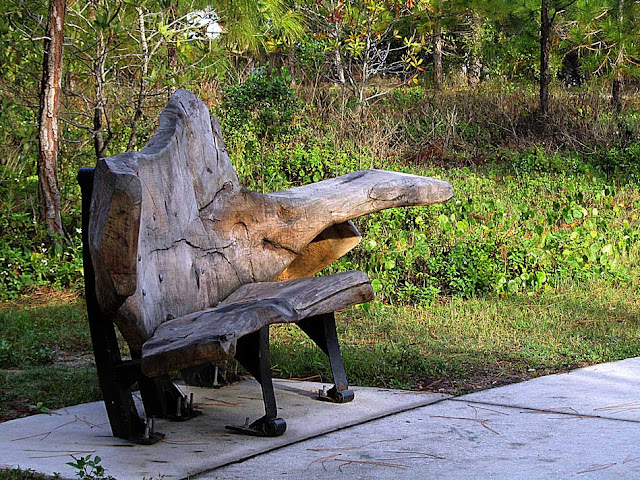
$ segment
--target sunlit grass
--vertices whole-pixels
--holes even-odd
[[[393,388],[423,389],[462,393],[586,365],[640,356],[640,289],[636,280],[629,282],[592,281],[588,283],[566,283],[536,295],[489,296],[467,299],[440,296],[431,306],[388,305],[377,302],[338,313],[338,327],[348,377],[352,384]],[[47,302],[38,297],[27,298],[0,307],[2,369],[0,373],[0,417],[6,419],[35,412],[42,408],[54,408],[100,399],[91,352],[84,302],[72,296],[66,298],[58,296]],[[274,374],[289,378],[315,377],[330,382],[330,372],[326,356],[294,325],[279,325],[272,328],[272,359]]]
[[[396,386],[419,389],[441,380],[470,389],[477,383],[484,387],[494,379],[519,377],[524,378],[583,365],[617,360],[640,355],[640,302],[637,289],[633,284],[614,286],[594,282],[587,285],[575,285],[534,296],[485,297],[472,299],[444,298],[429,307],[391,306],[378,304],[368,311],[359,307],[338,316],[346,368],[352,382],[363,385]],[[330,378],[328,365],[320,351],[293,326],[273,328],[273,363],[282,375],[302,378],[320,373],[326,379]]]

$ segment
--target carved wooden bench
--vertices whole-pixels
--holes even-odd
[[[217,119],[211,118],[205,105],[192,94],[182,89],[174,94],[159,119],[159,129],[144,149],[98,160],[96,168],[82,168],[79,175],[83,198],[83,239],[87,306],[99,380],[114,436],[149,444],[158,438],[151,425],[137,414],[130,388],[137,382],[147,418],[187,419],[199,413],[169,378],[169,372],[234,357],[261,383],[266,415],[248,426],[238,428],[241,432],[273,436],[283,434],[287,424],[278,418],[269,362],[269,324],[296,323],[329,357],[335,384],[324,396],[339,403],[353,399],[347,383],[336,333],[334,311],[373,299],[370,282],[363,272],[353,271],[322,277],[312,276],[355,246],[361,237],[350,219],[386,208],[444,202],[453,195],[449,183],[423,177],[383,171],[363,171],[277,193],[261,194],[242,188],[225,151]],[[128,343],[132,359],[123,361],[118,344],[114,324]]]

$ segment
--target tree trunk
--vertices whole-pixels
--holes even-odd
[[[346,84],[346,80],[344,71],[344,67],[342,59],[339,48],[337,46],[334,52],[334,62],[338,78],[338,81],[343,88]]]
[[[103,125],[102,120],[102,109],[97,102],[94,108],[93,126],[94,142],[94,149],[96,154],[96,158],[101,158],[105,149],[103,133],[102,132]]]
[[[611,88],[612,96],[612,105],[616,113],[620,113],[622,109],[622,101],[621,96],[622,82],[618,75],[612,82],[612,90]]]
[[[40,219],[46,222],[46,227],[50,237],[63,236],[63,229],[61,217],[60,194],[58,183],[57,168],[58,142],[58,120],[62,75],[62,67],[64,32],[64,25],[66,10],[66,0],[50,0],[46,36],[44,43],[43,72],[40,93],[39,156],[38,154],[39,207]]]
[[[367,36],[365,49],[363,57],[363,64],[361,73],[360,84],[358,87],[358,99],[359,103],[358,107],[360,115],[362,112],[362,105],[365,101],[366,97],[366,89],[369,78],[370,72],[370,51],[371,45],[369,36]]]
[[[103,131],[104,127],[104,119],[107,118],[105,108],[106,104],[105,91],[106,78],[105,67],[107,52],[108,39],[106,39],[102,30],[99,30],[99,40],[97,46],[96,56],[94,60],[95,97],[93,117],[93,125],[94,147],[97,159],[103,157],[112,137],[112,133],[108,121],[107,124],[107,138],[105,139]]]
[[[139,27],[140,31],[140,41],[142,57],[142,63],[139,86],[136,102],[135,110],[130,124],[131,132],[127,148],[127,150],[132,150],[136,147],[137,141],[139,121],[142,117],[146,86],[146,79],[148,75],[148,68],[150,57],[145,23],[144,12],[140,6],[136,6],[136,10],[138,14]]]
[[[542,116],[547,116],[549,107],[549,90],[550,76],[549,69],[550,47],[551,22],[549,16],[549,0],[542,0],[541,7],[541,19],[540,42],[541,49],[540,62],[540,88],[539,111]]]
[[[482,68],[482,60],[480,55],[481,43],[481,37],[482,19],[475,11],[471,11],[470,19],[471,27],[471,36],[469,48],[467,67],[467,82],[470,87],[475,87],[480,83]]]
[[[338,41],[340,37],[340,33],[338,23],[336,21],[333,33],[334,37],[336,40],[336,46],[334,52],[334,56],[333,60],[336,71],[338,77],[338,81],[342,87],[343,91],[346,86],[346,80],[343,61],[338,44]]]
[[[435,86],[438,90],[442,90],[444,85],[444,81],[442,59],[443,52],[442,43],[442,29],[439,20],[435,24],[433,39],[433,53],[434,75],[434,82]]]
[[[168,70],[174,78],[177,74],[178,61],[177,60],[177,54],[176,41],[172,39],[167,42],[167,58]],[[168,11],[169,22],[173,27],[178,18],[178,0],[171,0]],[[175,84],[170,84],[168,87],[168,93],[170,97],[176,90]]]
[[[621,44],[615,63],[615,74],[612,84],[612,105],[616,113],[619,114],[622,109],[622,102],[621,93],[623,82],[623,78],[620,69],[624,62],[624,50]],[[618,7],[618,25],[621,32],[623,28],[624,14],[624,0],[620,0]]]

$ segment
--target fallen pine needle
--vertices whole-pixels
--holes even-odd
[[[52,432],[53,431],[48,431],[50,432],[39,433],[41,434],[35,434],[23,437],[12,439],[12,441],[17,441],[24,440],[37,437],[43,437],[39,440],[43,440],[47,438]]]
[[[89,453],[95,453],[95,450],[67,450],[63,451],[59,450],[53,450],[31,449],[26,449],[23,451],[31,452],[52,453],[68,453],[72,454]]]
[[[487,419],[483,419],[463,417],[442,416],[438,415],[432,415],[431,418],[441,418],[448,419],[461,420],[472,421],[481,424],[485,428],[490,431],[498,435],[501,434],[486,424],[491,420]]]
[[[196,403],[196,406],[244,406],[244,404],[243,403],[231,402],[217,399],[208,397],[204,397],[205,400],[209,400],[211,402],[208,402]]]
[[[587,469],[577,472],[577,474],[580,474],[592,472],[606,469],[611,467],[617,465],[617,463],[609,463],[611,464],[600,465]]]
[[[310,451],[314,451],[318,452],[325,451],[345,451],[354,450],[366,447],[374,444],[381,443],[397,441],[401,441],[403,439],[399,438],[400,439],[393,439],[374,441],[358,446],[341,447],[323,448],[311,448],[306,450]]]
[[[302,378],[295,377],[287,379],[289,380],[296,381],[317,381],[322,382],[322,376],[320,375],[315,375],[311,376]]]
[[[368,464],[373,465],[390,467],[403,469],[407,468],[405,465],[395,464],[384,462],[375,461],[355,460],[340,459],[336,458],[336,461],[344,462],[346,464],[356,463],[359,464]]]
[[[613,414],[619,413],[627,411],[636,410],[640,409],[640,403],[636,402],[630,402],[630,403],[594,408],[594,411],[605,411],[609,412]]]
[[[407,454],[419,455],[437,459],[445,460],[447,458],[440,456],[424,452],[419,452],[407,450],[402,450],[398,451],[385,451],[385,453]]]
[[[473,405],[468,404],[467,406],[475,410],[484,410],[496,413],[502,415],[509,416],[509,414],[507,413],[492,409],[484,407]]]
[[[631,402],[629,403],[621,404],[602,407],[594,408],[594,411],[601,411],[616,410],[630,408],[628,409],[633,409],[640,408],[640,403],[636,402]]]
[[[306,468],[308,469],[311,465],[315,463],[320,462],[324,470],[327,471],[327,469],[325,465],[325,462],[331,459],[341,455],[340,453],[335,453],[337,454],[334,454],[319,458],[311,462]]]

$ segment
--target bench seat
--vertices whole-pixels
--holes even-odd
[[[267,325],[278,323],[294,323],[309,317],[325,314],[373,299],[373,290],[366,274],[358,270],[320,277],[300,278],[278,282],[262,282],[246,284],[242,286],[214,308],[199,311],[167,321],[159,325],[151,338],[144,343],[142,350],[142,372],[148,376],[153,376],[211,361],[220,361],[233,357],[238,339]]]

